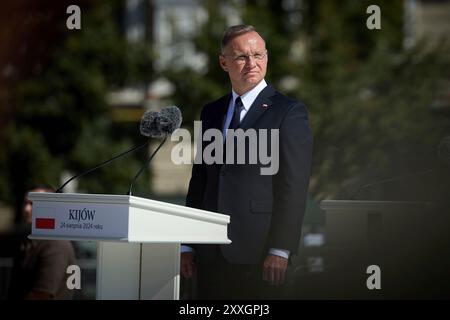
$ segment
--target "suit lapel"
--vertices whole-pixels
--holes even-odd
[[[276,91],[272,86],[268,85],[267,87],[263,89],[257,97],[244,118],[241,123],[239,127],[245,130],[251,128],[258,119],[268,108],[270,108],[273,103],[270,98],[274,95]]]
[[[215,107],[217,111],[217,112],[212,113],[214,114],[214,118],[212,119],[211,126],[213,128],[219,129],[222,133],[224,121],[228,108],[229,102],[231,98],[231,93],[225,96],[216,103]]]

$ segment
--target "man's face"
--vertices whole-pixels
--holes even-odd
[[[227,45],[219,58],[222,69],[228,73],[233,87],[237,94],[241,95],[255,87],[266,75],[267,65],[267,53],[264,40],[259,35],[257,32],[248,32],[232,39]]]

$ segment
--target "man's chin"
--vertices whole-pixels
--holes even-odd
[[[259,83],[262,79],[262,78],[254,76],[249,76],[251,77],[247,77],[245,80],[246,83],[251,85],[255,85]]]

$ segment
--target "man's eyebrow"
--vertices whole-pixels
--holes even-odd
[[[241,55],[251,55],[252,53],[248,53],[240,51],[238,52],[234,52],[232,53],[238,56]],[[265,50],[256,50],[258,51],[253,51],[253,55],[254,54],[266,53],[265,52]]]
[[[247,54],[245,52],[241,51],[233,51],[232,54],[238,55]]]

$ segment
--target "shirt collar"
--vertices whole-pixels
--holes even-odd
[[[256,99],[259,94],[267,85],[265,79],[262,79],[254,88],[240,96],[244,107],[247,112],[251,106]],[[232,95],[233,101],[232,99],[233,103],[239,95],[233,90],[232,91]]]

